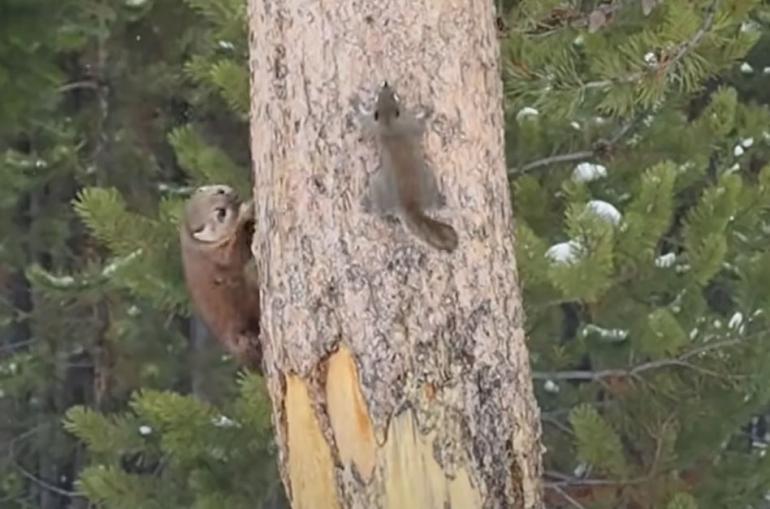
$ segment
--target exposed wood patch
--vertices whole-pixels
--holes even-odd
[[[334,472],[335,468],[329,446],[323,435],[314,411],[307,386],[301,378],[294,374],[286,377],[286,394],[284,400],[286,415],[288,454],[288,471],[291,487],[292,509],[316,509],[320,508],[339,509],[340,505],[335,488]]]
[[[387,443],[383,447],[383,454],[386,467],[384,494],[385,498],[384,509],[461,509],[482,507],[482,496],[472,484],[466,468],[458,468],[453,479],[447,477],[441,465],[434,458],[433,453],[434,432],[422,437],[417,429],[412,411],[405,411],[391,420]]]
[[[334,434],[340,459],[346,466],[353,465],[363,480],[367,482],[371,481],[376,459],[376,443],[372,424],[365,401],[361,392],[357,367],[352,354],[346,347],[342,347],[329,357],[326,384],[326,401],[328,414]]]

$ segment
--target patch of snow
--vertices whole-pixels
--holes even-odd
[[[658,63],[658,59],[655,53],[651,51],[648,51],[644,56],[644,62],[651,66],[656,66]]]
[[[239,427],[240,425],[235,421],[223,415],[221,415],[216,418],[213,418],[212,421],[213,425],[217,427],[226,428]]]
[[[617,328],[613,329],[609,329],[592,324],[587,324],[582,331],[583,338],[589,334],[597,334],[604,340],[612,342],[620,342],[625,340],[629,334],[629,330]]]
[[[547,392],[557,394],[555,393],[559,393],[560,389],[558,385],[554,381],[550,380],[547,380],[544,384],[544,390]]]
[[[741,23],[740,31],[746,33],[752,32],[750,33],[756,32],[760,29],[760,25],[752,20],[748,20]]]
[[[516,120],[519,121],[527,117],[535,117],[539,115],[539,111],[537,109],[530,107],[523,107],[516,115]]]
[[[622,218],[622,216],[615,206],[605,201],[599,200],[592,200],[587,203],[586,208],[608,222],[614,225],[618,225]]]
[[[671,252],[657,257],[654,262],[655,266],[659,268],[668,268],[674,265],[676,261],[676,253]]]
[[[143,253],[141,248],[123,257],[114,259],[114,260],[103,268],[102,273],[102,277],[110,277],[115,274],[118,270],[129,264],[137,258]]]
[[[728,323],[728,327],[732,329],[735,329],[739,327],[743,322],[743,317],[742,313],[739,312],[735,312],[730,319]]]
[[[607,177],[607,169],[604,165],[588,162],[581,162],[574,168],[572,175],[572,179],[577,182],[588,182],[602,178]]]
[[[570,264],[576,261],[582,249],[582,246],[578,241],[571,241],[559,243],[552,246],[546,251],[545,256],[556,263],[563,264]]]
[[[47,279],[48,279],[51,284],[55,285],[60,288],[65,287],[71,286],[75,283],[75,279],[71,276],[58,276],[48,275]]]

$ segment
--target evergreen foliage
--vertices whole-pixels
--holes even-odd
[[[194,185],[224,181],[249,196],[245,2],[216,0],[152,0],[105,3],[99,0],[53,2],[12,0],[0,6],[0,26],[10,26],[0,34],[0,125],[0,175],[6,184],[0,191],[0,230],[5,241],[0,248],[0,435],[4,454],[0,460],[0,506],[4,509],[82,507],[87,501],[97,507],[250,507],[278,489],[269,428],[270,418],[260,378],[247,375],[236,389],[233,364],[190,318],[189,304],[182,280],[177,228],[181,205]]]
[[[85,36],[81,13],[75,6],[74,0],[64,0],[57,2],[42,0],[4,0],[0,7],[0,102],[0,137],[11,137],[29,124],[30,117],[44,112],[57,102],[56,88],[62,84],[65,75],[56,63],[56,54],[78,49],[84,42]],[[7,147],[6,139],[0,139],[0,150]]]
[[[79,486],[88,499],[104,507],[193,507],[197,508],[250,507],[276,489],[277,475],[271,450],[270,415],[260,378],[245,378],[240,395],[223,403],[227,413],[195,398],[174,393],[145,390],[134,394],[131,403],[132,413],[109,417],[78,407],[68,413],[67,429],[86,442],[93,455],[92,464],[81,473]],[[118,188],[92,187],[79,192],[74,208],[87,226],[117,260],[133,257],[133,261],[113,273],[113,283],[138,298],[170,313],[188,313],[189,307],[181,275],[177,232],[181,206],[188,191],[201,184],[222,183],[235,187],[243,197],[250,195],[248,166],[231,158],[232,147],[217,147],[205,139],[206,124],[194,121],[170,129],[167,139],[174,151],[177,163],[189,178],[188,186],[166,185],[153,216],[131,211]],[[245,64],[245,6],[242,2],[194,1],[186,2],[206,20],[200,33],[208,43],[194,48],[195,54],[184,63],[184,76],[193,82],[187,99],[200,115],[221,115],[222,108],[230,108],[241,124],[248,116],[248,76]],[[143,432],[147,435],[137,444],[137,436]]]
[[[752,79],[770,86],[770,73],[746,74],[748,51],[769,36],[770,8],[759,1],[691,1],[582,3],[581,8],[526,0],[511,8],[504,66],[509,124],[507,149],[514,194],[518,264],[523,288],[536,388],[543,413],[549,507],[759,508],[770,489],[765,436],[747,425],[763,420],[770,404],[766,381],[770,372],[767,245],[770,220],[770,109],[742,91]],[[754,65],[770,69],[770,59],[763,55]]]
[[[516,220],[516,245],[537,394],[543,411],[548,508],[760,508],[770,487],[765,416],[769,406],[770,213],[770,5],[758,0],[654,0],[594,2],[526,0],[499,2],[505,27],[503,66],[507,109],[507,152]],[[241,0],[131,0],[126,2],[5,0],[0,8],[0,227],[4,241],[0,246],[0,439],[0,507],[54,509],[89,503],[101,508],[250,507],[276,486],[267,401],[260,377],[244,374],[234,388],[234,369],[217,348],[200,348],[181,277],[176,229],[182,202],[195,185],[226,182],[248,196],[248,85],[245,3]]]
[[[66,427],[84,441],[98,462],[82,471],[80,486],[88,499],[104,507],[125,508],[146,507],[235,508],[250,508],[277,482],[275,471],[254,469],[255,458],[270,457],[271,430],[269,425],[270,403],[260,377],[252,375],[241,378],[241,397],[225,406],[227,414],[192,397],[166,391],[145,390],[135,394],[130,404],[132,412],[107,416],[83,407],[74,407],[68,411]]]

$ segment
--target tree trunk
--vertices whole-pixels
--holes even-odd
[[[273,404],[281,473],[293,509],[347,508],[541,508],[539,415],[533,396],[514,257],[510,200],[504,157],[502,93],[492,1],[465,0],[382,0],[378,2],[325,2],[309,0],[250,0],[251,130],[257,224],[254,247],[261,279],[265,374]],[[407,107],[425,104],[434,108],[423,143],[448,205],[435,214],[454,224],[461,244],[451,255],[430,249],[407,234],[402,225],[364,213],[360,205],[369,173],[377,168],[377,148],[363,142],[349,101],[357,94],[369,100],[384,79],[393,84]]]

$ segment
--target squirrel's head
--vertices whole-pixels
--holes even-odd
[[[393,88],[392,88],[386,80],[381,87],[377,97],[376,108],[374,112],[374,120],[381,124],[388,125],[394,120],[398,118],[400,114],[400,104],[398,96]]]

